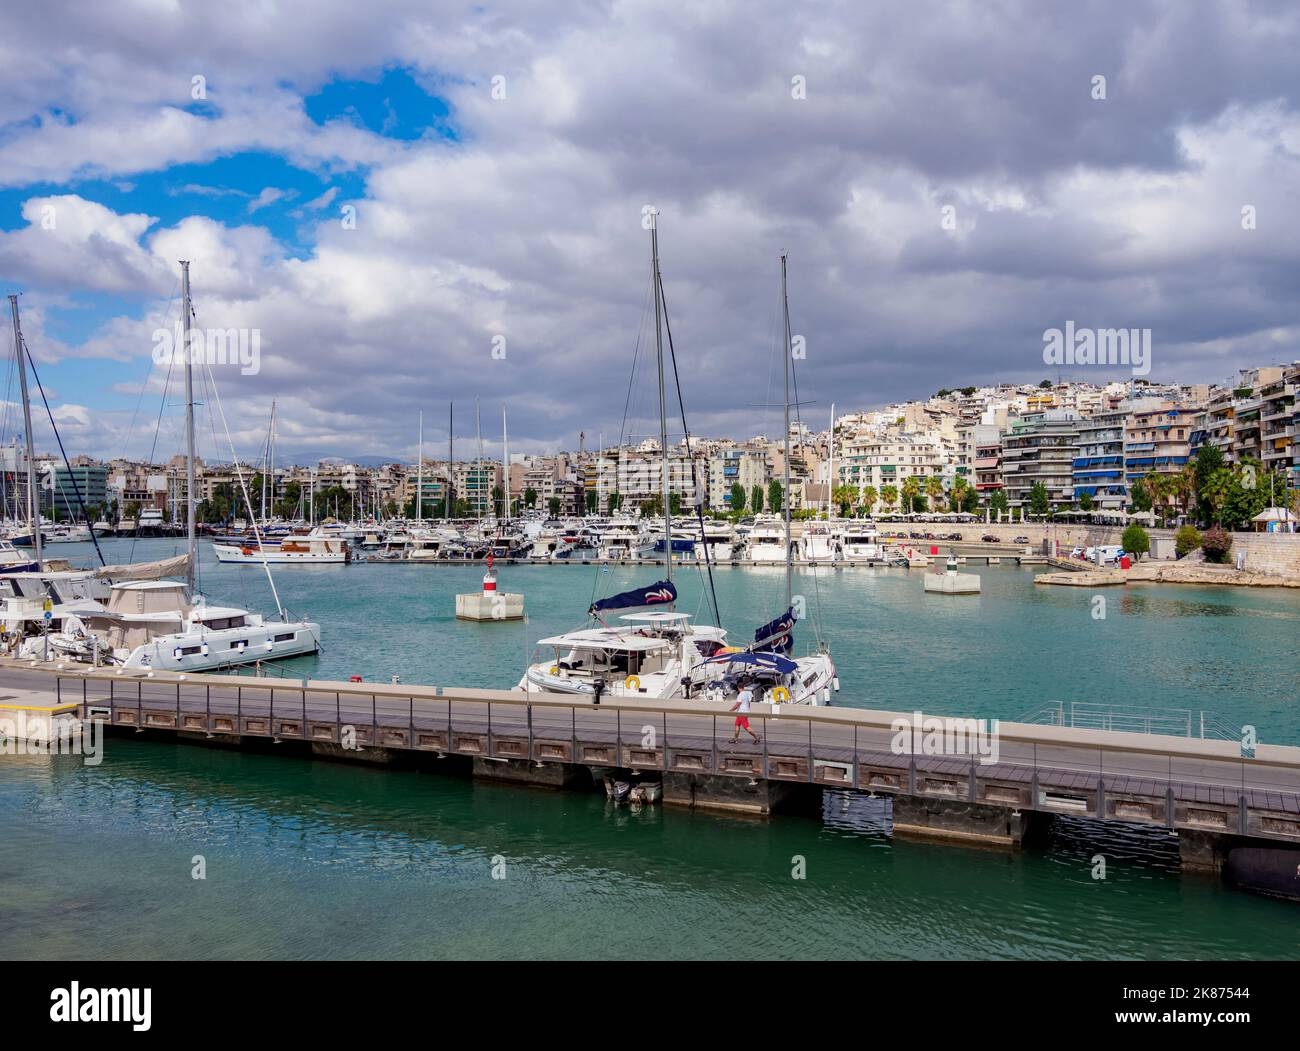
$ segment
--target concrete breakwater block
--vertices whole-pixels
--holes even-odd
[[[949,594],[976,594],[980,592],[981,585],[980,578],[977,574],[948,573],[926,573],[924,580],[924,589],[926,593]]]
[[[1035,575],[1035,583],[1079,587],[1097,587],[1123,585],[1127,582],[1124,573],[1120,571],[1101,571],[1085,570],[1060,573],[1044,573]]]
[[[471,592],[456,595],[456,619],[476,621],[505,621],[522,619],[524,615],[524,594],[492,591]]]

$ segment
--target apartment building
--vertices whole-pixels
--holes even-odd
[[[1107,411],[1080,420],[1078,426],[1078,448],[1072,467],[1074,499],[1077,501],[1086,494],[1097,510],[1125,510],[1128,502],[1125,455],[1126,427],[1126,413],[1122,411]]]
[[[1129,414],[1125,423],[1125,481],[1130,490],[1135,482],[1149,474],[1172,475],[1180,473],[1189,462],[1193,447],[1193,435],[1200,427],[1202,419],[1208,414],[1197,408],[1166,403],[1157,407],[1140,409]],[[1223,420],[1231,424],[1232,416],[1222,416]]]
[[[1073,463],[1078,453],[1079,414],[1071,410],[1054,408],[1026,414],[1012,423],[1002,440],[1002,462],[1003,482],[1010,506],[1029,509],[1031,489],[1040,481],[1046,488],[1050,505],[1054,508],[1068,508],[1074,503]]]

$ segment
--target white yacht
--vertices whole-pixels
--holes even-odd
[[[238,607],[211,606],[180,582],[158,580],[129,582],[112,585],[106,606],[69,613],[63,618],[63,631],[49,636],[51,651],[83,661],[97,655],[101,661],[129,668],[195,672],[313,653],[319,649],[320,625],[311,622],[269,621]],[[43,638],[33,635],[28,648],[42,646]]]
[[[351,547],[346,539],[336,536],[327,536],[317,531],[304,535],[289,535],[280,540],[252,540],[242,543],[214,542],[212,547],[219,562],[287,565],[285,564],[343,564],[351,561]]]
[[[0,574],[19,573],[39,570],[40,566],[36,559],[25,552],[19,550],[11,540],[5,539],[0,539]]]
[[[885,560],[885,546],[880,540],[878,531],[872,524],[848,522],[838,530],[838,541],[843,557],[852,560]]]
[[[649,542],[648,532],[632,518],[613,522],[601,533],[597,557],[603,561],[629,560],[638,557],[638,553],[646,547]]]
[[[808,562],[831,562],[835,560],[838,548],[837,539],[830,525],[824,522],[809,522],[798,540],[801,557]]]
[[[787,539],[788,535],[784,522],[772,515],[757,516],[748,534],[746,544],[746,556],[750,562],[778,564],[786,562],[790,549]]]
[[[62,524],[43,529],[42,538],[44,543],[71,543],[90,542],[92,538],[90,528],[84,525],[68,524]]]

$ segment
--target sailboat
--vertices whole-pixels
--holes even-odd
[[[320,648],[320,626],[314,622],[289,620],[281,607],[279,620],[271,621],[240,607],[209,605],[196,588],[197,551],[193,366],[189,262],[182,260],[182,308],[181,345],[185,363],[187,555],[160,564],[136,566],[105,566],[95,574],[114,580],[104,606],[65,615],[62,632],[30,638],[26,655],[55,654],[96,663],[105,661],[127,668],[196,672],[313,653]],[[185,582],[157,578],[168,569],[177,573],[184,564]]]
[[[695,684],[711,699],[726,700],[738,695],[741,684],[748,681],[764,687],[761,699],[775,703],[826,704],[840,685],[828,649],[824,644],[808,656],[794,658],[793,630],[797,619],[793,590],[793,567],[794,545],[787,541],[784,545],[786,611],[757,629],[752,643],[744,649],[732,649],[716,654],[697,668]],[[791,537],[790,462],[791,458],[790,423],[791,336],[787,281],[787,258],[781,255],[781,290],[784,321],[784,448],[783,483],[784,537]]]
[[[588,627],[544,639],[537,646],[552,650],[552,657],[529,664],[516,689],[524,691],[590,694],[598,702],[602,695],[662,700],[687,695],[701,663],[726,648],[726,631],[719,627],[694,624],[690,615],[672,610],[678,592],[672,581],[673,562],[671,544],[663,544],[665,579],[593,602],[588,609]],[[664,516],[664,538],[673,536],[665,391],[661,276],[659,268],[657,223],[652,215],[650,225],[659,397],[661,469],[661,494]],[[610,624],[605,617],[617,614],[618,624]]]

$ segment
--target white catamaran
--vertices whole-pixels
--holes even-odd
[[[114,580],[104,606],[66,611],[60,632],[27,638],[24,656],[53,653],[79,660],[113,663],[124,667],[196,672],[312,653],[320,648],[320,626],[314,622],[289,620],[282,607],[279,621],[270,621],[239,607],[209,605],[196,588],[197,551],[193,369],[194,343],[188,261],[182,261],[182,317],[180,345],[184,359],[186,410],[187,555],[166,562],[136,566],[104,566],[95,575]],[[156,578],[179,570],[184,563],[184,583]]]

